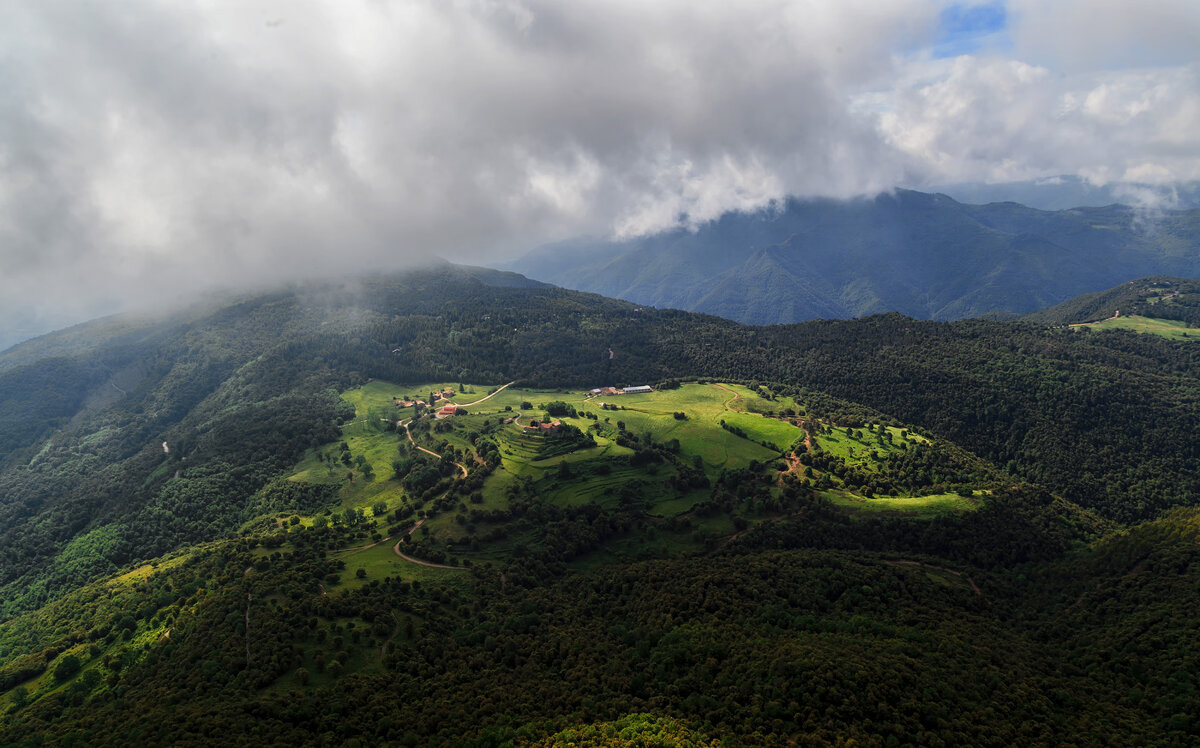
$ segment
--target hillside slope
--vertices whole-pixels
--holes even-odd
[[[1109,289],[1080,296],[1049,308],[1024,316],[1028,321],[1046,324],[1080,324],[1107,319],[1118,313],[1125,316],[1138,315],[1160,319],[1176,320],[1194,325],[1200,324],[1200,280],[1165,276],[1154,276],[1129,281]]]

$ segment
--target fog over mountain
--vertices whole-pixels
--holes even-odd
[[[1179,0],[1140,3],[871,1],[813,3],[758,0],[734,5],[511,0],[447,3],[208,2],[185,4],[139,0],[118,4],[53,0],[7,7],[2,28],[0,137],[0,347],[51,328],[121,309],[161,307],[213,287],[240,287],[386,268],[437,256],[476,262],[509,258],[548,241],[584,235],[626,238],[710,220],[730,210],[752,210],[788,196],[850,198],[906,186],[1034,180],[1065,175],[1099,187],[1126,182],[1162,187],[1200,179],[1200,70],[1194,61],[1200,6]]]

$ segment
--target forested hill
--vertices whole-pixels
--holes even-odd
[[[1151,216],[1122,205],[1045,212],[1013,203],[966,205],[943,195],[899,190],[867,200],[790,200],[758,212],[728,214],[700,226],[621,241],[576,240],[541,248],[510,264],[512,269],[556,284],[646,304],[705,312],[752,324],[785,323],[818,318],[845,318],[895,311],[920,319],[952,320],[998,313],[1027,313],[1136,277],[1158,274],[1200,276],[1200,210],[1172,212]]]
[[[1178,320],[1194,327],[1200,325],[1200,280],[1165,276],[1154,276],[1125,282],[1113,288],[1083,295],[1052,307],[1024,316],[1027,321],[1046,324],[1078,324],[1107,319],[1119,313],[1124,316],[1138,315],[1160,319]]]
[[[580,736],[688,736],[750,745],[901,742],[972,744],[1103,742],[1189,744],[1200,699],[1194,674],[1197,510],[1200,487],[1200,346],[1116,331],[1084,334],[1032,322],[923,322],[899,315],[756,328],[696,313],[647,308],[477,269],[441,266],[243,297],[154,320],[113,319],[28,342],[0,355],[0,744],[24,744],[383,743],[414,745],[581,744]],[[714,432],[747,450],[744,466],[710,468],[631,424],[651,416],[632,399],[600,404],[552,443],[522,433],[534,420],[575,413],[552,389],[634,384],[707,393],[720,413],[752,397],[767,411],[735,415],[787,435],[779,446],[722,420]],[[970,509],[923,517],[837,505],[819,486],[880,487],[867,462],[952,492],[932,498]],[[480,396],[507,382],[547,400],[469,415],[471,430],[429,417],[398,423],[399,402],[439,381]],[[641,476],[688,498],[677,515],[649,513]],[[436,561],[459,532],[470,568]],[[340,493],[379,486],[390,493],[342,507]],[[538,482],[517,468],[559,458],[555,473]],[[358,409],[370,388],[382,389],[385,410]],[[612,450],[611,457],[574,460],[573,448]],[[856,468],[833,449],[862,444]],[[372,480],[369,455],[395,472]],[[692,417],[669,409],[659,414],[674,427]],[[498,414],[514,437],[497,441]],[[1136,659],[1123,648],[1148,636]]]
[[[231,530],[242,518],[237,507],[269,478],[313,445],[327,440],[340,405],[332,393],[372,377],[392,381],[510,381],[550,387],[660,381],[687,375],[777,382],[858,402],[951,440],[994,462],[1018,479],[1033,481],[1120,521],[1148,517],[1169,506],[1192,503],[1200,492],[1200,401],[1191,396],[1200,377],[1200,348],[1114,332],[1082,336],[1027,324],[983,322],[931,323],[896,315],[755,329],[704,315],[638,308],[626,302],[505,279],[504,286],[463,268],[446,267],[270,294],[152,324],[121,326],[108,343],[93,341],[79,352],[16,365],[0,373],[0,581],[8,606],[46,599],[82,578]],[[7,352],[1,361],[41,346],[64,351],[53,335]],[[185,481],[167,481],[181,469]]]

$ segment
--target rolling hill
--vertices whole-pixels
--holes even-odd
[[[1083,295],[1046,309],[1024,316],[1027,321],[1048,324],[1079,324],[1096,322],[1118,315],[1135,315],[1186,322],[1193,325],[1200,324],[1200,280],[1165,276],[1155,276],[1128,281],[1109,289]]]

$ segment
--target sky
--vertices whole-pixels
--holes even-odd
[[[37,0],[0,0],[0,344],[118,310],[172,305],[209,289],[386,270],[436,257],[487,264],[572,235],[631,236],[760,207],[787,195],[851,197],[895,188],[1077,177],[1092,185],[1130,185],[1131,199],[1169,201],[1172,185],[1200,179],[1200,4],[1192,0],[1017,0],[957,3],[934,0],[557,0],[228,0]]]

